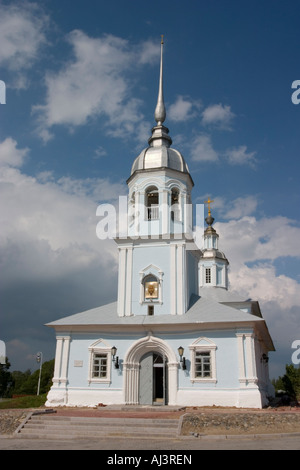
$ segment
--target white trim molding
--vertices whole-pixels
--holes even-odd
[[[217,347],[215,343],[214,343],[209,339],[204,337],[200,337],[189,346],[191,353],[191,382],[194,383],[217,383],[216,362],[216,351]],[[199,352],[210,352],[210,373],[211,371],[210,377],[196,377],[196,367],[195,369],[196,353]]]
[[[88,383],[111,383],[111,378],[112,358],[111,347],[105,342],[101,339],[100,339],[94,343],[88,348],[89,352],[89,358],[88,379]],[[106,376],[102,378],[98,377],[93,377],[93,369],[94,359],[96,354],[101,354],[106,355],[106,361],[107,359],[106,368]]]

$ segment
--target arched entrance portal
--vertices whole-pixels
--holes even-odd
[[[168,399],[167,376],[167,361],[164,355],[154,352],[148,352],[142,357],[140,362],[139,385],[139,403],[145,405],[166,405]]]
[[[125,356],[123,365],[124,369],[124,402],[127,404],[142,404],[165,403],[171,405],[176,405],[177,393],[177,378],[178,362],[174,352],[165,341],[149,335],[136,341],[130,348]]]

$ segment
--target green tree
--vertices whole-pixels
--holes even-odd
[[[23,394],[22,388],[24,383],[27,381],[31,374],[30,368],[24,372],[20,371],[14,371],[12,372],[13,382],[14,380],[13,393],[14,395],[18,395]]]
[[[18,388],[15,388],[13,394],[20,394],[33,395],[37,393],[38,382],[39,378],[39,369],[30,374],[28,372],[24,373],[23,378],[18,374]],[[52,385],[52,381],[54,370],[54,359],[43,363],[41,373],[40,394],[47,393]]]
[[[299,400],[300,398],[300,369],[295,367],[293,363],[289,365],[286,365],[286,371],[283,377],[280,376],[277,380],[275,380],[273,384],[275,388],[276,392],[280,390],[283,390],[289,394],[290,396]]]

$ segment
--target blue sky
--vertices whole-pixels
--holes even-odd
[[[95,234],[97,222],[96,207],[103,202],[116,202],[119,196],[126,194],[126,182],[134,159],[146,145],[153,125],[158,86],[160,35],[164,33],[164,92],[167,111],[166,125],[170,130],[173,146],[184,154],[194,181],[193,202],[202,203],[209,196],[214,199],[213,212],[220,237],[220,246],[230,261],[230,280],[232,289],[259,301],[277,350],[270,360],[271,378],[283,374],[285,364],[291,362],[291,343],[300,337],[300,284],[299,144],[300,106],[292,103],[292,81],[300,79],[299,26],[300,1],[233,1],[172,0],[144,2],[134,0],[88,1],[47,0],[36,2],[0,1],[0,79],[6,83],[6,105],[0,105],[0,209],[1,303],[0,336],[6,343],[12,370],[36,367],[34,353],[42,350],[46,360],[55,356],[54,333],[43,324],[61,317],[115,300],[117,289],[117,252],[113,241],[99,241]]]

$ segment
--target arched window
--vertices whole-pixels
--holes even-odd
[[[179,221],[180,219],[180,214],[179,195],[179,189],[175,187],[171,189],[171,220],[174,221]]]
[[[151,186],[147,188],[145,196],[146,214],[146,219],[149,220],[154,220],[159,219],[159,195],[157,187],[153,186]]]

